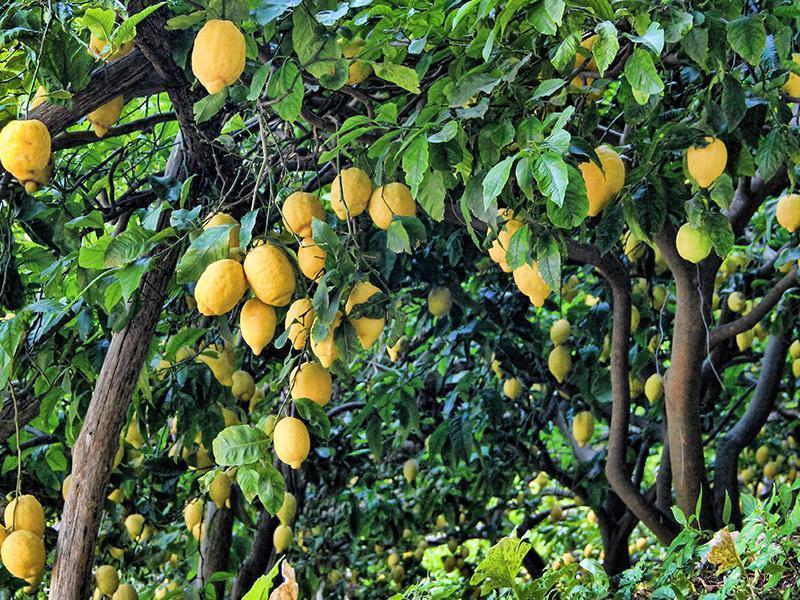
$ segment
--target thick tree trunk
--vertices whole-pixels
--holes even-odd
[[[112,466],[134,387],[144,364],[151,339],[161,313],[167,284],[173,275],[178,256],[178,246],[173,246],[142,279],[136,300],[140,309],[127,326],[113,336],[88,408],[80,434],[73,448],[72,482],[61,520],[49,596],[53,600],[82,600],[90,596],[91,574],[95,545],[103,512],[103,501]],[[178,174],[183,154],[181,145],[175,145],[166,170],[174,177]]]
[[[268,512],[262,509],[258,516],[257,526],[250,551],[240,568],[232,589],[230,597],[234,600],[240,600],[250,589],[259,576],[263,575],[266,571],[273,553],[273,533],[279,522],[277,518],[270,516]]]
[[[760,377],[752,400],[745,413],[733,427],[718,442],[716,456],[714,487],[715,506],[718,520],[721,524],[726,495],[730,500],[731,510],[730,521],[738,527],[741,523],[741,514],[739,506],[738,461],[741,450],[754,441],[773,408],[780,388],[780,382],[784,373],[786,357],[790,343],[787,335],[770,337],[761,365]]]
[[[229,562],[234,516],[233,504],[228,508],[218,509],[213,502],[207,502],[205,517],[206,527],[206,532],[200,546],[200,568],[198,569],[201,587],[206,584],[215,573],[227,571]],[[214,584],[217,598],[225,598],[225,581],[219,581]],[[230,502],[234,502],[236,496],[232,495]]]

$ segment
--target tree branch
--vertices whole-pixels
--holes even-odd
[[[144,131],[151,130],[155,125],[175,120],[175,115],[173,111],[153,115],[131,122],[110,128],[103,139],[108,139],[117,136],[126,135],[138,131]],[[98,141],[96,134],[92,131],[79,131],[63,132],[52,139],[52,151],[70,148],[92,143]]]

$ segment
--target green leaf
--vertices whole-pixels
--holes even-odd
[[[774,129],[761,139],[755,158],[759,176],[765,180],[769,180],[778,170],[784,162],[786,145],[784,143],[780,129]]]
[[[258,0],[257,7],[254,11],[255,18],[259,25],[264,26],[282,16],[287,11],[299,5],[302,0]]]
[[[375,74],[378,77],[412,93],[416,94],[420,93],[419,82],[419,76],[415,70],[405,66],[391,63],[372,63]]]
[[[444,217],[446,191],[442,172],[429,170],[425,172],[422,183],[419,190],[417,200],[422,207],[429,216],[436,221],[442,221]]]
[[[79,26],[88,28],[93,35],[100,40],[110,40],[115,26],[116,16],[116,12],[110,9],[92,8],[88,8],[82,17],[78,17],[75,21]]]
[[[484,178],[482,183],[483,191],[482,195],[484,207],[488,207],[494,199],[498,197],[505,186],[510,174],[516,156],[509,156],[502,161],[491,168]]]
[[[569,229],[579,226],[584,220],[588,214],[589,205],[582,177],[579,171],[571,166],[567,166],[568,181],[563,203],[559,206],[553,200],[548,200],[546,208],[548,217],[553,224],[560,228]]]
[[[597,64],[600,75],[603,76],[607,68],[612,64],[618,53],[619,49],[618,31],[612,22],[608,21],[603,21],[596,26],[595,30],[597,37],[592,48],[592,53]]]
[[[567,166],[562,157],[552,150],[549,150],[536,159],[533,165],[533,173],[541,193],[559,207],[563,204],[568,182],[568,173]]]
[[[730,252],[734,244],[734,236],[730,222],[723,214],[713,211],[708,211],[703,214],[702,221],[702,225],[711,240],[714,249],[717,255],[723,258]]]
[[[450,107],[455,108],[463,106],[468,103],[481,92],[489,94],[501,82],[500,77],[498,73],[494,72],[488,73],[482,72],[468,74],[459,79],[456,83],[453,89],[449,94],[448,99]]]
[[[323,407],[309,399],[299,399],[294,401],[296,407],[299,415],[307,422],[316,435],[324,439],[330,438],[330,422],[326,413]]]
[[[298,68],[292,61],[286,61],[270,78],[267,87],[267,94],[273,101],[271,107],[282,119],[290,123],[295,121],[300,116],[304,94],[304,85]]]
[[[410,237],[401,220],[395,219],[390,223],[387,233],[387,248],[394,253],[401,253],[403,252],[411,254],[411,244]]]
[[[179,284],[197,281],[204,270],[211,263],[228,257],[230,249],[229,244],[229,232],[233,225],[222,225],[204,230],[198,237],[194,239],[178,263],[176,273],[176,279]]]
[[[423,180],[425,173],[428,169],[429,159],[428,139],[423,135],[417,134],[403,152],[402,163],[406,175],[405,179],[411,190],[412,196],[416,197]]]
[[[452,140],[458,132],[459,128],[458,121],[452,120],[446,123],[438,133],[428,136],[428,141],[431,143],[443,143]]]
[[[730,76],[726,76],[723,81],[722,102],[722,107],[725,112],[727,119],[727,129],[731,131],[735,130],[746,114],[747,108],[745,95],[741,85],[738,80]]]
[[[236,482],[241,490],[247,502],[251,504],[258,494],[259,475],[257,470],[248,466],[241,466],[236,473]]]
[[[546,35],[551,36],[556,34],[558,28],[561,24],[565,7],[563,0],[545,0],[536,5],[533,10],[529,13],[528,20],[538,31]]]
[[[663,82],[656,71],[651,54],[647,51],[640,48],[636,48],[626,63],[624,71],[626,78],[633,89],[646,96],[658,94],[663,90],[664,86]]]
[[[708,71],[709,37],[707,29],[703,28],[693,28],[681,41],[681,47],[687,55],[705,71]]]
[[[506,259],[509,267],[513,270],[529,262],[532,256],[532,250],[530,236],[530,229],[527,224],[519,228],[512,236],[508,243],[508,247],[506,250]]]
[[[766,32],[761,14],[751,14],[732,21],[727,24],[727,39],[732,49],[750,64],[754,66],[758,64],[766,47]]]
[[[581,41],[581,35],[578,31],[572,33],[563,40],[552,57],[551,62],[558,71],[562,71],[566,66],[572,63],[577,52]]]
[[[141,11],[125,19],[113,34],[111,38],[112,46],[115,48],[134,39],[136,35],[136,25],[142,21],[154,12],[166,4],[166,2],[161,2],[147,7]]]
[[[246,99],[251,102],[256,101],[261,95],[270,73],[272,67],[271,63],[267,62],[260,67],[255,73],[252,78],[249,92]]]
[[[88,269],[95,269],[99,270],[105,268],[105,256],[107,248],[111,243],[113,238],[109,235],[104,235],[89,245],[84,245],[80,247],[78,258],[78,265],[83,268]]]
[[[548,79],[540,83],[534,91],[531,97],[532,100],[550,96],[565,86],[566,82],[562,79]]]
[[[728,209],[732,202],[734,195],[734,189],[732,179],[727,173],[724,173],[715,180],[711,188],[710,195],[712,200],[719,206],[724,209]]]
[[[276,515],[283,503],[285,492],[285,482],[280,472],[268,462],[263,460],[258,463],[257,469],[259,474],[258,491],[258,497],[264,507],[270,515]],[[259,431],[266,437],[260,429],[254,428],[255,431]]]
[[[270,441],[266,434],[260,429],[246,425],[233,425],[222,430],[213,441],[213,453],[216,464],[223,466],[242,466],[254,463],[264,458],[268,452]]]
[[[206,15],[205,11],[199,10],[188,14],[175,16],[167,20],[165,29],[169,30],[184,30],[193,27],[205,19]]]
[[[661,26],[658,22],[652,21],[648,27],[645,33],[641,36],[627,35],[633,41],[644,45],[657,55],[660,55],[664,46],[664,32]]]
[[[278,574],[281,563],[283,559],[279,558],[267,575],[263,575],[256,580],[250,590],[243,596],[242,600],[268,600],[273,581]]]
[[[509,588],[517,589],[516,579],[521,569],[523,560],[531,548],[531,544],[517,537],[515,530],[511,536],[502,539],[487,551],[485,558],[478,564],[470,580],[470,584],[475,586],[480,585],[484,591]]]
[[[194,104],[193,108],[193,112],[196,123],[202,123],[208,121],[222,109],[228,97],[228,87],[215,94],[206,96]]]
[[[369,421],[365,431],[369,448],[376,458],[374,459],[379,461],[382,457],[383,449],[383,444],[381,432],[381,421],[378,416],[374,416]]]

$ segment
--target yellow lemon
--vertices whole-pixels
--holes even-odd
[[[597,39],[597,35],[595,34],[581,41],[580,46],[587,51],[586,54],[580,52],[576,53],[574,64],[575,69],[581,68],[585,71],[597,71],[598,69],[597,64],[592,52],[593,47]],[[586,61],[585,65],[582,64]]]
[[[32,495],[22,495],[11,501],[6,507],[4,513],[4,519],[6,528],[10,531],[18,531],[23,530],[28,531],[40,537],[43,536],[45,529],[45,515],[42,506],[36,498]]]
[[[318,281],[323,273],[327,256],[327,253],[320,247],[310,237],[302,239],[297,254],[298,262],[300,269],[304,276],[313,281]]]
[[[204,508],[204,504],[203,500],[199,498],[195,498],[195,499],[186,504],[183,512],[186,528],[191,531],[195,525],[201,522],[203,518]]]
[[[298,350],[304,348],[316,316],[312,306],[312,302],[310,298],[301,298],[292,303],[287,312],[284,325],[288,333],[288,338],[291,342],[294,349]]]
[[[119,488],[115,488],[115,489],[111,491],[107,497],[107,499],[115,503],[121,503],[125,499],[123,491]]]
[[[62,483],[61,489],[62,495],[63,500],[66,502],[69,492],[71,485],[72,478],[72,474],[68,474]]]
[[[260,355],[265,346],[273,339],[276,327],[276,314],[274,308],[262,302],[256,298],[252,298],[245,303],[240,314],[240,327],[242,338],[256,356]]]
[[[51,138],[47,127],[40,120],[15,120],[9,122],[0,132],[0,164],[25,187],[29,193],[38,189],[37,178],[47,166],[51,155]]]
[[[780,470],[780,466],[776,461],[771,461],[766,463],[763,468],[763,472],[766,477],[770,479],[774,479],[777,474],[778,474]]]
[[[124,99],[121,94],[87,115],[87,119],[92,126],[97,137],[101,138],[105,136],[109,128],[115,124],[119,119],[124,106]]]
[[[560,504],[555,504],[552,508],[550,514],[550,519],[552,523],[556,523],[562,520],[564,516],[563,510]]]
[[[13,576],[22,579],[36,578],[44,570],[46,554],[44,544],[41,537],[27,530],[17,530],[10,534],[4,541],[0,550],[0,556],[5,567]]]
[[[369,202],[372,191],[372,183],[367,173],[355,166],[342,171],[333,181],[331,185],[330,198],[331,206],[334,212],[341,221],[351,217],[355,217],[363,213]]]
[[[559,383],[563,383],[567,376],[571,367],[571,360],[570,351],[568,347],[564,345],[558,345],[549,353],[548,360],[548,367],[551,373]]]
[[[513,218],[513,214],[507,209],[501,209],[497,211],[501,218],[506,218],[499,232],[497,238],[493,243],[489,250],[490,258],[499,265],[504,272],[510,272],[511,270],[507,262],[506,255],[509,248],[510,241],[514,233],[522,227],[523,222],[517,219]]]
[[[264,303],[273,306],[284,306],[289,303],[295,290],[296,283],[294,270],[289,259],[284,251],[276,245],[267,243],[250,250],[245,257],[244,264],[244,271],[247,281],[258,299]]]
[[[792,358],[796,359],[800,358],[800,340],[794,340],[789,348],[789,353]]]
[[[703,230],[695,228],[689,223],[685,223],[679,228],[676,238],[676,247],[679,254],[682,258],[692,263],[698,263],[707,257],[711,251],[711,240]]]
[[[625,166],[618,154],[610,147],[606,145],[601,145],[594,150],[600,162],[600,167],[592,160],[578,164],[583,178],[589,203],[589,216],[595,216],[603,210],[613,196],[619,192],[624,185],[625,177]]]
[[[95,58],[103,60],[110,63],[120,59],[130,53],[134,48],[134,44],[133,40],[124,43],[114,52],[109,42],[92,34],[90,38],[88,52]]]
[[[285,491],[283,502],[280,508],[276,514],[281,524],[288,525],[292,523],[296,514],[297,506],[297,502],[295,497],[291,492]]]
[[[386,349],[391,361],[396,362],[401,355],[405,353],[409,343],[409,340],[407,336],[401,336],[394,345],[390,347],[388,345]]]
[[[229,231],[229,246],[230,250],[234,250],[240,248],[240,223],[233,217],[226,213],[214,213],[204,224],[203,229],[206,230],[216,227],[227,225],[232,225]]]
[[[293,535],[291,527],[282,523],[273,531],[273,546],[277,554],[281,553],[293,543]]]
[[[119,578],[117,570],[112,565],[101,565],[97,570],[94,576],[97,589],[106,596],[111,596],[117,589],[119,585]]]
[[[453,304],[452,294],[449,288],[445,286],[434,286],[429,292],[427,299],[427,304],[428,310],[433,317],[442,317],[449,313]]]
[[[356,38],[346,45],[342,47],[342,56],[350,61],[349,66],[347,84],[352,86],[357,85],[365,80],[372,73],[373,69],[372,65],[368,62],[364,60],[353,60],[359,57],[365,44],[364,39]]]
[[[663,377],[657,373],[652,373],[645,382],[644,389],[645,396],[652,405],[663,397]]]
[[[243,370],[238,370],[232,374],[232,382],[231,391],[234,398],[240,401],[249,401],[253,396],[255,389],[255,382],[251,374]]]
[[[233,349],[229,346],[214,343],[208,346],[204,351],[197,355],[196,360],[205,364],[209,367],[215,377],[222,385],[230,387],[232,384],[232,375],[234,371],[234,362],[235,358]]]
[[[310,436],[304,423],[299,419],[292,417],[284,417],[277,422],[273,434],[273,441],[276,454],[281,461],[287,464],[293,469],[299,469],[302,463],[308,456],[310,449]]]
[[[589,411],[582,411],[574,415],[572,426],[572,433],[579,447],[584,447],[590,441],[594,433],[595,421],[593,414]]]
[[[781,87],[785,93],[793,98],[800,98],[800,75],[790,72],[786,83]],[[800,53],[792,53],[792,59],[795,64],[800,64]]]
[[[138,420],[135,413],[134,414],[126,431],[125,439],[132,447],[137,449],[142,447],[145,443],[145,439],[139,428]]]
[[[571,323],[566,319],[559,319],[551,326],[549,334],[550,338],[554,345],[562,345],[568,341],[571,331]]]
[[[193,73],[210,94],[215,94],[221,91],[238,80],[245,67],[246,45],[244,36],[233,22],[225,20],[212,19],[207,22],[198,33],[195,39],[191,57],[191,64]]]
[[[769,458],[769,448],[765,445],[761,445],[757,450],[755,455],[756,461],[759,466],[763,466],[768,462]]]
[[[520,291],[526,295],[536,307],[542,307],[545,301],[551,292],[551,289],[543,280],[538,269],[538,263],[534,262],[533,266],[527,263],[513,270],[513,276],[515,283]]]
[[[209,496],[219,510],[225,506],[231,495],[232,480],[228,475],[223,472],[217,472],[217,473],[209,486]]]
[[[133,513],[126,517],[124,524],[131,540],[138,541],[140,538],[144,525],[144,517],[140,514]]]
[[[135,589],[131,584],[126,583],[120,585],[116,592],[112,595],[112,600],[138,600],[138,594]]]
[[[751,329],[744,332],[740,333],[736,335],[736,340],[737,346],[740,352],[743,352],[752,346],[752,344],[755,338],[755,332]]]
[[[395,182],[375,189],[370,196],[368,211],[370,216],[377,227],[384,230],[388,229],[394,216],[414,216],[416,212],[416,204],[408,187],[401,183]]]
[[[708,144],[704,147],[692,146],[687,151],[687,167],[690,175],[698,184],[702,188],[707,188],[724,172],[727,162],[727,149],[723,141],[716,138],[706,137],[705,140]]]
[[[318,342],[311,340],[311,349],[313,353],[319,360],[323,367],[328,368],[339,358],[339,351],[335,339],[335,329],[337,328],[332,326],[327,336]]]
[[[503,392],[508,398],[512,400],[516,400],[522,393],[523,388],[522,383],[518,378],[514,377],[506,380],[503,385]]]
[[[418,472],[418,465],[416,460],[412,458],[406,460],[403,466],[403,475],[407,482],[410,484],[414,482],[417,476]]]
[[[284,226],[292,233],[302,238],[308,238],[312,236],[312,222],[314,217],[324,222],[325,218],[325,213],[320,200],[316,195],[304,192],[294,192],[288,196],[284,202],[282,209],[282,215]]]
[[[306,362],[294,368],[290,376],[290,393],[293,400],[298,400],[302,398],[306,398],[311,400],[321,406],[325,406],[330,400],[332,395],[332,379],[329,371],[317,363],[313,362]]]
[[[245,280],[245,273],[240,263],[232,259],[223,259],[214,262],[207,266],[196,283],[194,296],[197,302],[197,307],[201,314],[208,316],[224,315],[232,309],[242,298],[246,290],[247,284]]]
[[[729,309],[733,312],[738,313],[742,312],[745,306],[746,299],[743,293],[738,291],[735,291],[728,295],[727,301],[727,305]]]
[[[354,328],[362,346],[365,349],[369,348],[377,339],[380,335],[385,325],[385,318],[358,317],[349,319]],[[349,316],[356,307],[366,302],[375,295],[380,293],[379,289],[368,281],[363,281],[356,284],[351,291],[345,305],[345,312]]]
[[[781,226],[791,233],[800,228],[800,194],[789,194],[781,197],[776,206],[776,219]]]

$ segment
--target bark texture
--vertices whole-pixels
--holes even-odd
[[[235,499],[235,494],[230,497],[231,507],[218,509],[213,502],[207,502],[206,508],[205,519],[207,529],[200,547],[200,559],[201,563],[199,570],[201,587],[210,580],[214,573],[227,571],[229,562],[234,516],[233,503]],[[214,582],[217,598],[225,598],[225,581]]]
[[[234,600],[239,600],[248,592],[259,576],[265,573],[270,562],[273,551],[273,534],[279,523],[278,519],[269,515],[267,511],[262,509],[258,516],[257,526],[250,551],[240,568],[232,589],[230,597]]]

